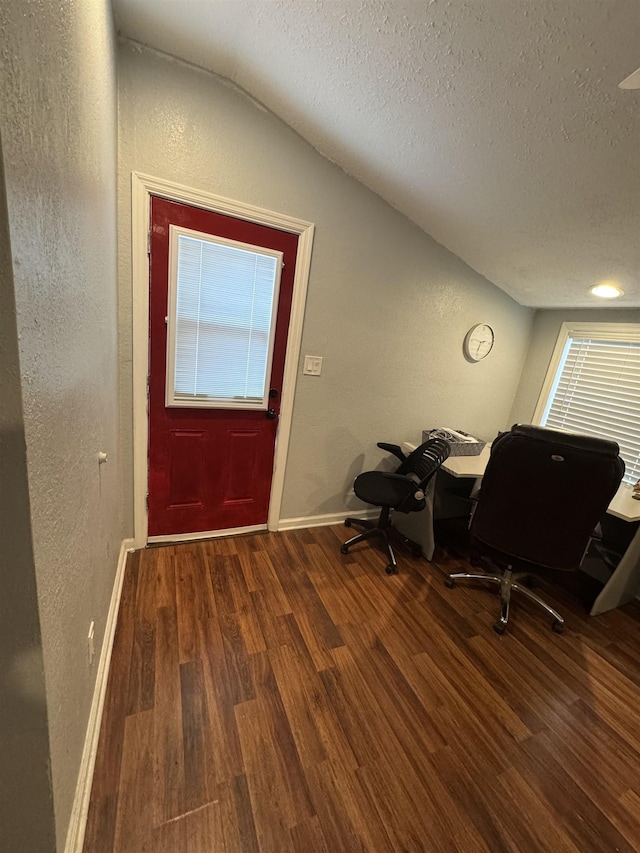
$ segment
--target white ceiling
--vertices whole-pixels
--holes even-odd
[[[640,2],[636,0],[114,0],[118,28],[124,35],[205,67],[239,85],[300,133],[313,146],[382,197],[523,305],[540,307],[603,306],[586,289],[604,279],[615,279],[626,292],[613,306],[640,306],[640,91],[621,91],[616,85],[640,65]]]

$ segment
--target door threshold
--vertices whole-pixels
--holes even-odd
[[[257,525],[227,529],[178,534],[168,534],[149,536],[147,541],[149,545],[162,544],[170,544],[190,542],[209,539],[229,537],[238,535],[261,532],[267,532],[268,529],[266,524]]]

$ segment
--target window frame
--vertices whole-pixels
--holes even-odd
[[[165,387],[165,407],[170,408],[185,408],[266,411],[269,407],[269,393],[279,298],[279,294],[283,264],[283,252],[222,237],[171,224],[169,236],[168,281],[167,306],[167,333]],[[175,386],[177,306],[179,239],[182,235],[218,245],[223,245],[275,258],[276,262],[274,287],[271,308],[271,319],[262,399],[217,398],[204,395],[185,397],[176,395]]]
[[[561,375],[560,367],[567,346],[570,339],[590,338],[626,342],[640,342],[640,323],[573,322],[562,322],[560,329],[533,415],[532,423],[536,425],[543,425],[542,420],[550,407]]]

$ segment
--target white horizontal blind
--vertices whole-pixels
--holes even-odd
[[[202,238],[177,233],[177,261],[174,265],[176,281],[173,301],[175,310],[173,335],[173,398],[168,404],[179,405],[192,401],[233,408],[266,408],[281,258],[280,254],[212,238]]]
[[[587,434],[616,441],[626,465],[624,482],[635,483],[640,477],[640,341],[610,340],[597,337],[569,337],[540,423],[552,428]]]

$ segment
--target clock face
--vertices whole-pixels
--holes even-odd
[[[488,355],[494,344],[494,333],[492,327],[487,324],[478,324],[470,329],[465,338],[463,346],[465,355],[472,361],[479,361]]]

